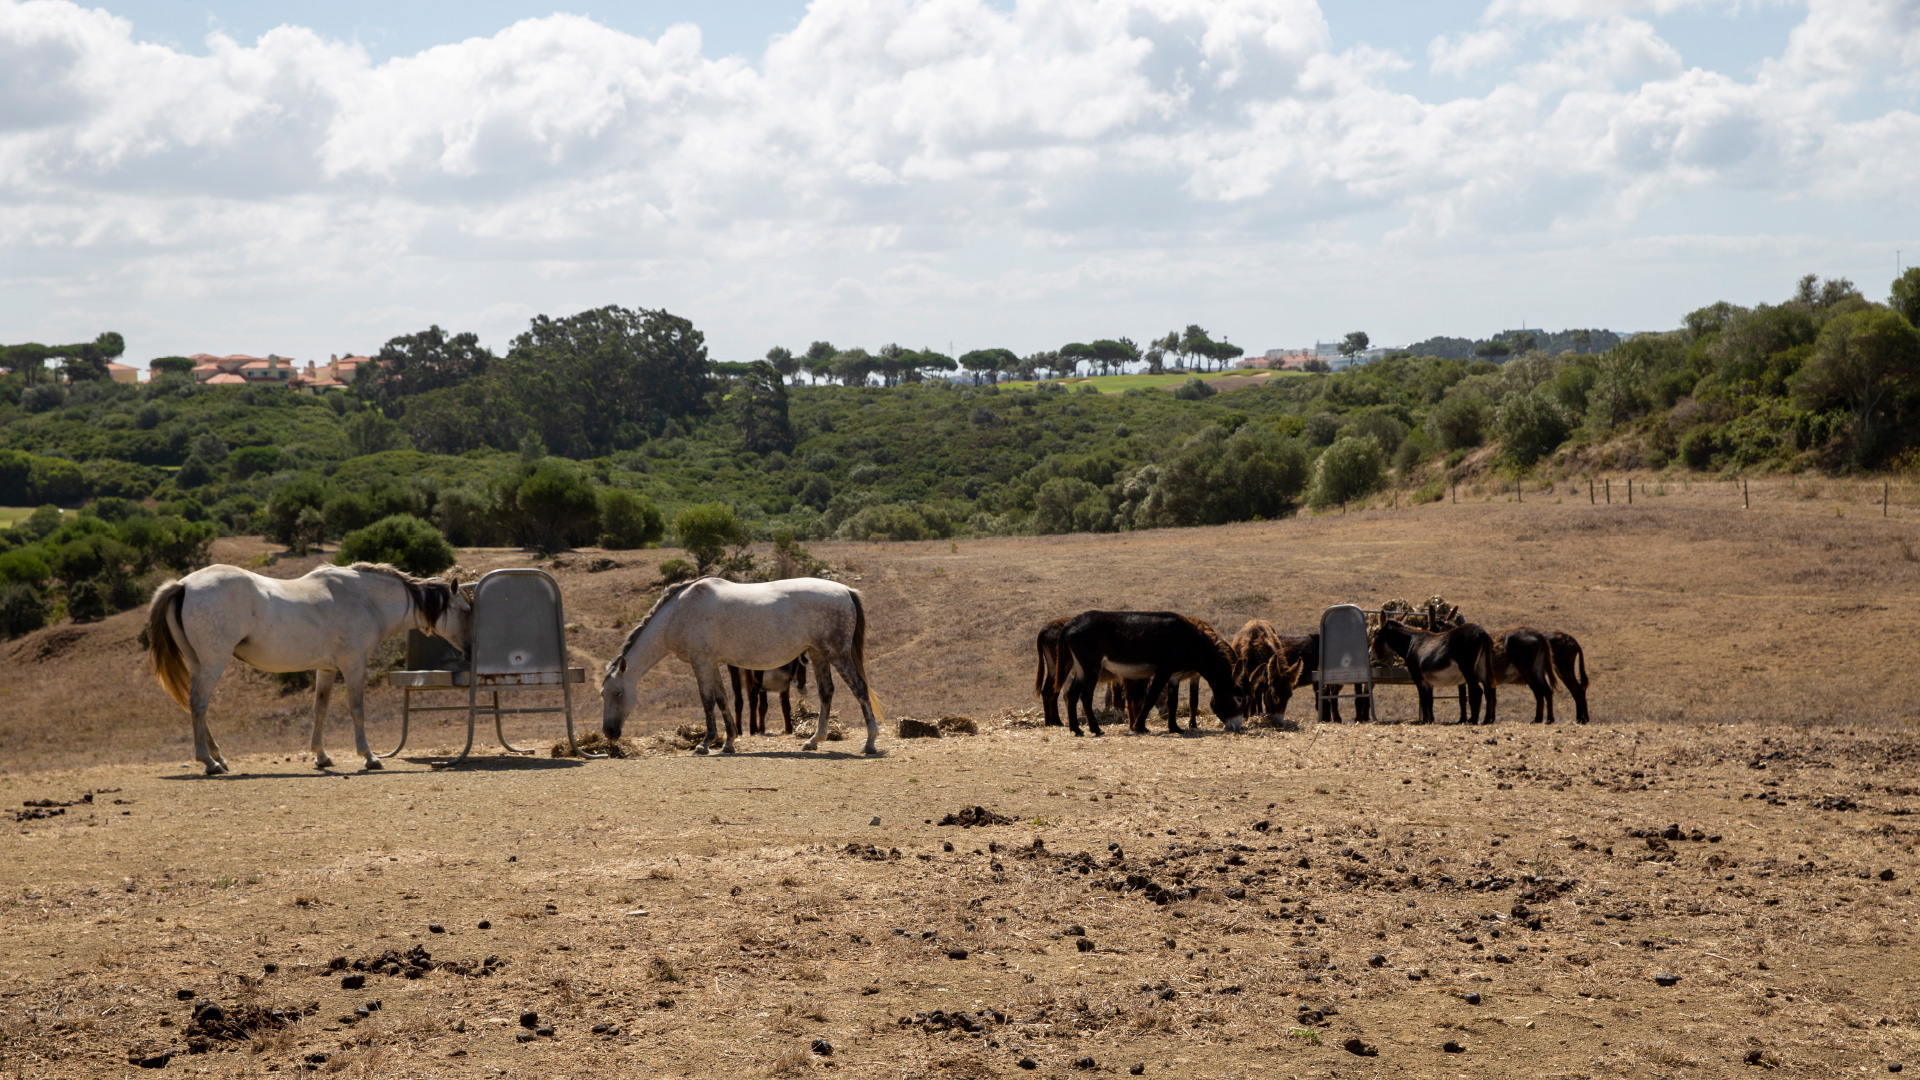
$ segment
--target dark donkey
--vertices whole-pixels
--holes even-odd
[[[1585,724],[1590,720],[1586,695],[1588,680],[1583,648],[1572,635],[1559,631],[1549,631],[1546,636],[1552,656],[1553,666],[1562,684],[1566,686],[1575,703],[1577,723]]]
[[[1045,726],[1063,726],[1059,710],[1059,696],[1066,688],[1072,663],[1063,646],[1062,632],[1073,616],[1052,619],[1040,628],[1036,640],[1037,659],[1035,693],[1042,701]],[[1110,672],[1103,672],[1099,681],[1108,687],[1108,708],[1115,707],[1115,689],[1126,692],[1119,679]]]
[[[1166,690],[1170,679],[1191,670],[1207,681],[1212,691],[1212,708],[1229,730],[1240,731],[1244,720],[1231,646],[1219,635],[1178,613],[1089,611],[1073,618],[1062,630],[1063,667],[1071,667],[1066,699],[1068,726],[1077,737],[1081,733],[1075,704],[1084,709],[1094,736],[1102,735],[1093,706],[1094,690],[1107,671],[1120,678],[1147,680],[1143,695],[1126,694],[1130,729],[1143,731],[1148,711]]]
[[[782,705],[785,735],[794,733],[791,701],[791,691],[806,691],[807,661],[804,654],[782,667],[764,671],[744,670],[730,665],[729,670],[734,696],[734,716],[736,725],[744,721],[746,727],[745,734],[765,734],[770,693],[778,693]],[[743,681],[745,685],[745,709],[743,713]]]
[[[1500,685],[1525,685],[1532,691],[1536,706],[1535,723],[1555,721],[1553,697],[1553,675],[1548,636],[1539,630],[1523,625],[1490,632],[1492,648],[1490,660],[1491,682]],[[1461,698],[1461,720],[1467,722],[1467,705],[1463,686]]]
[[[1486,707],[1485,724],[1495,723],[1496,693],[1492,677],[1492,639],[1484,628],[1467,622],[1436,633],[1417,630],[1395,620],[1385,619],[1376,633],[1376,642],[1402,658],[1415,683],[1419,697],[1420,723],[1434,722],[1434,687],[1465,686],[1473,722],[1479,722],[1483,695]]]

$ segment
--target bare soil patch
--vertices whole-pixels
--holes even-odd
[[[233,669],[213,713],[237,775],[207,781],[184,762],[182,720],[142,669],[131,615],[14,642],[0,671],[0,803],[71,803],[0,832],[0,1076],[134,1076],[141,1061],[212,1075],[469,1076],[973,1076],[1121,1074],[1138,1062],[1147,1076],[1680,1076],[1920,1067],[1912,888],[1920,791],[1915,692],[1894,648],[1920,590],[1910,527],[1780,508],[1747,516],[1676,499],[1644,508],[1485,503],[1182,532],[954,544],[814,546],[869,596],[875,681],[894,716],[973,716],[979,735],[895,740],[874,760],[780,736],[747,738],[734,758],[661,750],[697,712],[687,671],[673,661],[645,680],[638,757],[587,762],[547,756],[557,722],[510,729],[540,757],[486,756],[452,774],[425,766],[461,732],[429,723],[384,773],[316,772],[304,759],[309,699]],[[1385,723],[1191,735],[1076,739],[1036,725],[1029,699],[1033,626],[1085,606],[1177,607],[1232,629],[1252,615],[1303,628],[1324,603],[1436,593],[1488,623],[1530,621],[1579,635],[1593,667],[1595,725],[1532,726],[1525,692],[1507,692],[1495,727],[1415,726],[1410,692],[1386,690]],[[569,555],[560,569],[578,661],[602,662],[649,603],[656,552]],[[521,562],[518,552],[466,552],[469,570]],[[398,702],[381,690],[369,706],[389,739]],[[979,807],[1013,823],[940,826]],[[329,740],[337,756],[351,742],[337,718]]]

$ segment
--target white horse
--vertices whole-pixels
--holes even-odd
[[[335,671],[345,678],[358,751],[369,770],[383,767],[367,742],[364,726],[364,692],[370,655],[385,638],[411,628],[443,637],[464,653],[470,642],[470,605],[453,584],[417,578],[386,564],[357,563],[350,567],[323,566],[296,580],[272,579],[229,565],[208,566],[157,588],[150,605],[147,636],[152,668],[162,688],[192,716],[196,756],[210,776],[230,771],[206,725],[206,713],[229,658],[237,657],[261,671],[280,673],[315,670],[317,689],[311,749],[318,769],[333,763],[322,747],[322,734]]]
[[[813,734],[802,748],[815,751],[831,714],[832,671],[838,670],[861,704],[868,730],[864,754],[876,754],[879,706],[863,671],[866,622],[860,593],[844,585],[817,578],[797,578],[757,584],[737,584],[718,577],[708,577],[668,588],[626,639],[619,655],[607,665],[603,682],[603,734],[617,740],[631,706],[634,682],[670,653],[693,666],[706,715],[707,737],[696,752],[704,754],[721,742],[716,726],[716,712],[727,722],[723,752],[734,753],[735,723],[726,700],[727,666],[764,671],[782,667],[804,653],[810,658],[818,678],[820,711]]]

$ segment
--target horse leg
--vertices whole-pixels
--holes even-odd
[[[867,731],[867,739],[862,751],[865,756],[877,755],[878,718],[871,703],[872,694],[869,685],[849,658],[839,658],[834,663],[861,707]]]
[[[812,751],[817,749],[820,740],[826,731],[831,717],[831,704],[833,693],[832,667],[824,655],[815,651],[809,653],[818,677],[818,691],[820,699],[820,709],[813,734],[802,747],[803,750]]]
[[[313,728],[310,748],[313,755],[315,767],[322,770],[334,764],[323,748],[323,732],[325,719],[328,711],[331,693],[336,673],[331,669],[322,669],[315,672],[316,690]]]
[[[364,663],[350,665],[341,671],[346,685],[349,707],[354,725],[356,750],[363,761],[363,769],[376,770],[383,768],[382,762],[370,748],[365,731],[364,695],[366,680],[366,671]]]
[[[221,760],[206,722],[206,715],[217,684],[224,670],[225,660],[202,667],[193,674],[189,698],[194,741],[195,758],[204,764],[206,776],[218,775],[229,771],[225,762]]]
[[[720,723],[725,728],[725,739],[720,744],[721,753],[732,754],[736,752],[734,744],[736,732],[739,726],[737,717],[729,711],[720,670],[721,665],[707,665],[706,669],[698,672],[698,680],[707,717],[707,743],[710,748],[716,744],[716,711]]]
[[[791,707],[790,690],[783,690],[780,694],[783,712],[784,728],[785,734],[791,735],[793,731],[793,721]]]

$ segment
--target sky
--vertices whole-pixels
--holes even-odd
[[[1529,327],[1659,330],[1716,299],[1745,304],[1783,300],[1803,273],[1850,277],[1875,299],[1920,249],[1920,0],[852,0],[545,4],[247,0],[0,0],[0,342],[67,342],[120,331],[131,361],[209,351],[325,360],[436,324],[505,349],[530,320],[610,304],[671,310],[703,330],[716,360],[753,359],[775,344],[1033,351],[1106,336],[1147,340],[1194,322],[1254,353],[1367,331],[1377,345]]]

